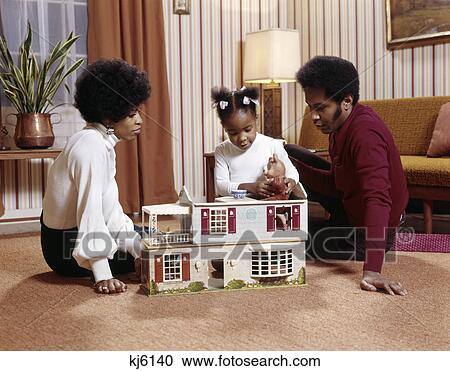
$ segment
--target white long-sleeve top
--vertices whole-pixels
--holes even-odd
[[[124,213],[119,201],[117,184],[115,180],[116,166],[114,146],[120,140],[114,135],[107,135],[105,126],[99,124],[88,124],[84,129],[70,137],[64,149],[54,162],[49,171],[45,196],[43,202],[43,222],[49,228],[62,230],[77,227],[79,232],[72,255],[80,266],[92,270],[96,282],[112,278],[112,274],[107,259],[112,259],[117,249],[131,253],[135,258],[140,255],[139,236],[134,230],[134,225],[130,218]]]
[[[299,175],[289,158],[283,146],[282,141],[257,133],[254,141],[248,150],[244,150],[232,144],[230,140],[226,140],[218,145],[215,150],[215,178],[216,194],[223,196],[231,195],[232,190],[238,189],[239,184],[244,183],[250,183],[264,180],[265,178],[263,171],[270,157],[275,153],[284,164],[286,169],[285,177],[293,179],[297,183],[299,180]]]

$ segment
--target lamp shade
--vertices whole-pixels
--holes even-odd
[[[249,83],[278,83],[295,81],[295,75],[300,65],[300,38],[298,30],[282,29],[269,29],[250,33],[247,33],[245,44],[244,67],[244,80]]]

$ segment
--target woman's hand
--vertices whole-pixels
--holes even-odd
[[[98,281],[94,285],[94,289],[97,293],[104,294],[108,294],[121,293],[126,291],[127,287],[123,282],[117,279],[113,278],[111,278],[112,279]]]

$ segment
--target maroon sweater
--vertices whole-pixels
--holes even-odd
[[[385,235],[386,227],[398,227],[401,215],[406,206],[408,199],[408,193],[400,157],[390,132],[378,115],[371,108],[356,103],[351,113],[340,129],[329,136],[329,151],[332,164],[331,171],[318,170],[307,166],[302,166],[302,177],[314,190],[326,195],[342,198],[344,208],[351,224],[356,227],[367,227],[367,232],[365,244],[366,250],[366,258],[364,270],[381,272],[386,244]]]

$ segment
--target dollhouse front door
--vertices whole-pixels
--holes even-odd
[[[208,289],[223,289],[224,287],[224,260],[222,259],[213,259],[208,262]]]

